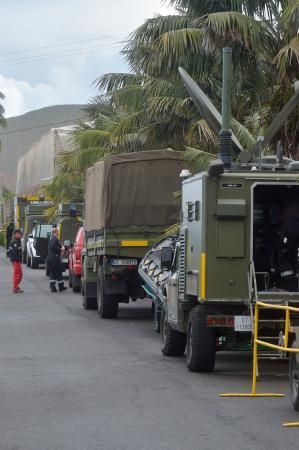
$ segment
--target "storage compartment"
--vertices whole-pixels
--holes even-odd
[[[246,215],[246,202],[242,199],[218,199],[217,204],[217,257],[222,258],[243,258],[245,249],[244,241],[245,235],[244,237],[245,228],[244,219]]]
[[[240,258],[244,257],[244,221],[226,221],[222,220],[217,222],[217,257],[236,258]]]
[[[258,291],[263,292],[272,292],[276,291],[293,292],[299,292],[299,185],[265,184],[258,184],[253,191],[253,207],[252,252]]]

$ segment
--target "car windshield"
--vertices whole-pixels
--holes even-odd
[[[46,238],[48,237],[48,233],[50,233],[53,227],[52,225],[42,225],[40,226],[39,237],[42,238]]]

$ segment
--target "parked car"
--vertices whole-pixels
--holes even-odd
[[[33,228],[32,233],[28,235],[28,239],[26,245],[26,262],[27,266],[33,268],[33,269],[38,268],[39,264],[45,264],[46,260],[48,248],[48,240],[53,226],[50,224],[36,223]]]
[[[69,264],[69,287],[73,289],[74,292],[79,292],[81,289],[81,281],[82,263],[81,256],[84,245],[85,234],[84,227],[80,227],[78,231],[73,245],[70,249],[68,258]]]

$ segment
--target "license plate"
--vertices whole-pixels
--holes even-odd
[[[137,259],[112,259],[111,261],[111,265],[116,266],[136,266],[137,264]]]
[[[252,324],[251,317],[249,316],[235,316],[234,321],[234,327],[235,331],[242,332],[251,332],[252,330]]]

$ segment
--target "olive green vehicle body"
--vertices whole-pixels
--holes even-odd
[[[126,266],[113,267],[110,260],[116,258],[132,260],[136,260],[138,264],[145,254],[164,231],[163,227],[144,227],[135,227],[108,229],[104,229],[86,233],[86,240],[85,251],[83,254],[83,279],[88,290],[88,295],[93,298],[97,298],[97,293],[98,273],[100,268],[104,270],[106,282],[106,289],[113,295],[117,295],[120,302],[128,302],[130,296],[133,300],[144,297],[144,292],[141,288],[140,282],[135,270],[129,269],[133,276],[131,288],[129,292],[123,277],[127,277],[128,273]],[[112,274],[119,275],[119,278],[110,282]],[[121,278],[120,274],[124,275]]]
[[[175,255],[169,277],[165,285],[165,302],[161,309],[167,312],[167,322],[175,331],[188,335],[188,327],[191,311],[198,306],[206,321],[205,326],[213,328],[216,338],[221,340],[217,350],[236,350],[251,349],[251,329],[242,334],[234,329],[235,316],[252,316],[252,306],[257,299],[268,302],[283,304],[287,303],[295,305],[299,303],[299,288],[293,292],[286,289],[273,289],[273,283],[267,288],[263,289],[263,276],[270,277],[268,266],[260,273],[255,272],[254,233],[254,221],[259,207],[260,197],[266,194],[264,208],[274,207],[278,201],[275,194],[280,193],[280,206],[284,208],[289,199],[288,193],[292,191],[295,204],[299,206],[299,172],[284,170],[267,170],[263,171],[233,169],[216,176],[210,176],[207,171],[186,179],[183,183],[182,194],[182,222]],[[281,323],[271,322],[271,333],[278,335],[282,328]],[[213,324],[209,318],[216,318]]]
[[[131,300],[134,301],[145,296],[138,273],[138,265],[145,254],[165,231],[165,229],[179,221],[179,206],[172,195],[180,189],[180,182],[179,175],[184,165],[181,152],[166,149],[141,152],[114,156],[95,164],[92,168],[88,169],[85,198],[85,248],[82,254],[82,283],[83,305],[89,302],[99,309],[101,317],[106,318],[116,316],[119,303],[127,303]]]
[[[56,227],[58,230],[58,237],[62,244],[64,245],[65,249],[64,253],[62,255],[62,265],[63,271],[67,270],[69,266],[68,257],[69,249],[74,243],[77,232],[82,225],[83,203],[77,202],[71,202],[67,203],[63,203],[59,204],[58,210],[53,220],[54,222],[53,227]],[[47,266],[45,271],[48,272]]]

